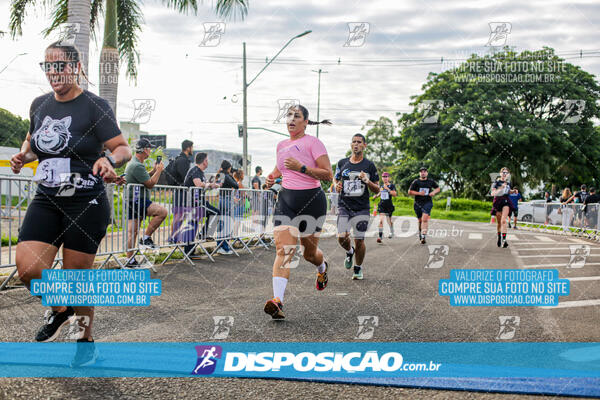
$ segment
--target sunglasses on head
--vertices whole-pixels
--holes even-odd
[[[49,73],[52,69],[55,71],[60,73],[64,71],[66,65],[71,65],[71,67],[74,67],[74,63],[73,61],[69,61],[57,60],[59,61],[47,62],[40,62],[39,64],[41,68],[45,73]]]

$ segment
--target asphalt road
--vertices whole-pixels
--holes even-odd
[[[183,263],[163,265],[153,277],[162,279],[162,296],[153,298],[150,307],[105,307],[96,309],[95,340],[108,342],[163,341],[201,342],[214,340],[214,317],[225,316],[234,318],[226,341],[358,341],[359,317],[376,315],[378,324],[370,340],[415,342],[434,341],[471,342],[598,341],[600,337],[600,245],[583,239],[519,230],[510,232],[508,250],[496,247],[495,225],[434,220],[427,245],[421,245],[415,236],[387,239],[378,246],[374,238],[368,238],[363,281],[351,281],[352,272],[343,267],[344,252],[332,237],[322,239],[321,247],[330,263],[329,286],[322,292],[315,291],[315,268],[303,261],[292,272],[285,299],[286,321],[274,321],[261,310],[265,301],[272,296],[271,269],[275,251],[256,248],[251,255],[217,257],[215,263],[200,261],[193,266]],[[344,398],[525,398],[529,396],[370,386],[241,379],[72,379],[2,379],[0,383],[0,398],[93,398],[99,390],[104,398],[135,398],[140,397],[193,398],[201,391],[203,397],[247,398],[258,394],[265,398],[296,398],[310,395]],[[558,268],[561,278],[571,279],[571,295],[562,298],[559,307],[451,307],[447,297],[438,296],[438,280],[448,277],[450,269],[471,268],[545,268]],[[14,289],[0,294],[0,338],[4,341],[31,341],[42,320],[44,308],[23,289]],[[581,268],[568,267],[571,246],[589,246],[590,252]],[[499,339],[501,317],[518,316],[518,325],[511,338]],[[430,251],[436,244],[448,246],[442,265],[427,266]]]

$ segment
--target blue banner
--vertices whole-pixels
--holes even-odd
[[[189,343],[99,343],[94,344],[68,343],[0,343],[0,375],[7,377],[72,377],[76,376],[95,377],[165,377],[188,376],[221,377],[284,378],[304,379],[317,378],[441,378],[464,377],[489,378],[558,378],[600,378],[600,343],[391,343],[387,342],[361,343],[320,342],[314,343],[249,342]],[[77,352],[82,350],[81,346],[88,346],[88,354],[96,353],[93,362],[85,367],[72,367]]]
[[[555,306],[559,304],[559,296],[567,296],[570,292],[570,283],[568,279],[559,279],[557,269],[452,269],[450,273],[450,279],[440,279],[438,288],[440,296],[449,296],[451,306]]]
[[[31,295],[42,297],[42,305],[47,306],[149,306],[151,297],[160,295],[162,288],[160,279],[151,279],[150,271],[146,269],[142,270],[74,269],[44,269],[42,273],[42,279],[32,279],[31,284]]]

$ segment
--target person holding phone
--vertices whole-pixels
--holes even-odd
[[[128,213],[128,248],[127,254],[128,260],[125,268],[139,268],[140,266],[133,256],[134,251],[129,249],[133,249],[134,245],[141,222],[148,216],[151,217],[146,229],[139,242],[140,245],[152,248],[156,248],[151,236],[161,224],[167,216],[167,210],[162,206],[150,200],[150,191],[157,183],[164,168],[163,162],[157,162],[149,174],[143,162],[148,159],[151,153],[152,148],[154,147],[148,139],[142,138],[136,144],[136,153],[134,158],[127,164],[126,171],[126,181],[131,184],[139,184],[142,186],[134,186],[130,187],[129,200],[127,207]]]

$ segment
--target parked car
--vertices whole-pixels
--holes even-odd
[[[549,212],[549,225],[562,225],[562,216],[558,212],[560,206],[559,202],[546,203],[546,200],[534,200],[532,201],[519,204],[519,213],[518,220],[524,222],[545,223],[546,219],[546,213]]]

